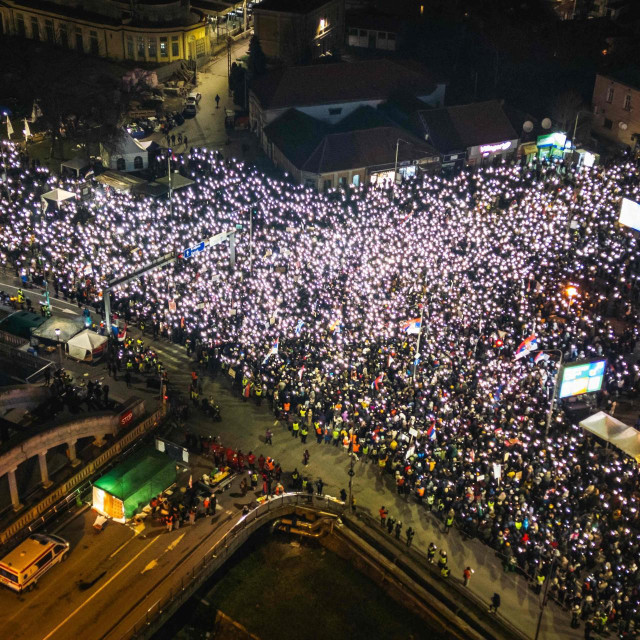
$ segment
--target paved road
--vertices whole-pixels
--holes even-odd
[[[5,589],[0,590],[0,638],[15,640],[57,639],[80,638],[87,640],[102,638],[119,638],[151,609],[173,588],[182,581],[193,568],[240,516],[238,505],[250,497],[242,498],[230,491],[219,497],[218,509],[215,516],[198,519],[194,526],[184,526],[169,533],[161,525],[150,525],[138,533],[123,525],[109,523],[100,534],[91,528],[96,514],[87,509],[59,529],[57,533],[71,542],[71,551],[66,562],[54,567],[41,578],[35,591],[19,595]],[[182,485],[189,479],[182,477]]]
[[[172,134],[176,135],[180,132],[188,137],[188,145],[220,150],[226,155],[240,156],[238,145],[234,144],[227,145],[228,137],[224,124],[224,118],[225,108],[234,109],[233,100],[228,94],[227,67],[227,57],[225,51],[219,56],[211,60],[197,70],[198,85],[196,91],[202,93],[202,98],[197,108],[197,115],[193,118],[185,120],[183,125],[172,130]],[[232,47],[232,63],[247,53],[249,38],[236,42]],[[149,137],[161,145],[167,147],[166,136],[159,133]],[[181,153],[186,150],[185,146],[176,144],[174,150]],[[217,94],[221,98],[218,110],[216,109],[215,98]]]

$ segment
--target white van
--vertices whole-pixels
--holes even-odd
[[[54,565],[65,560],[70,547],[69,542],[58,536],[51,534],[33,534],[0,561],[0,583],[15,591],[20,592],[33,589],[40,577]]]

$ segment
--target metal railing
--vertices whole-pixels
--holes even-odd
[[[49,494],[39,503],[23,514],[15,521],[0,533],[0,547],[8,542],[26,528],[27,535],[45,524],[47,520],[68,507],[69,494],[97,471],[107,462],[119,453],[136,439],[159,424],[165,415],[166,407],[163,407],[143,421],[99,456],[85,466],[76,474]],[[57,510],[58,502],[62,508]],[[74,500],[77,492],[73,491]]]
[[[171,589],[167,595],[152,606],[126,631],[118,637],[124,640],[131,638],[148,638],[160,628],[226,561],[256,530],[268,521],[290,512],[297,507],[304,507],[326,512],[336,517],[342,514],[346,508],[344,503],[337,499],[327,496],[310,495],[305,493],[290,493],[267,500],[239,519],[215,545],[212,549],[202,556],[201,560],[183,577],[179,586]]]

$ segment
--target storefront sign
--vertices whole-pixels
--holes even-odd
[[[480,145],[479,149],[481,154],[488,154],[500,152],[505,151],[511,147],[511,141],[504,141],[506,142],[496,143],[490,144]]]

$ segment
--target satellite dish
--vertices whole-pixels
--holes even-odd
[[[541,123],[542,128],[546,130],[550,129],[552,125],[552,123],[551,119],[547,118],[544,118]]]
[[[629,127],[628,126],[625,122],[621,121],[618,124],[619,128],[624,131],[625,130]]]
[[[523,124],[522,128],[524,132],[529,133],[533,130],[534,126],[532,122],[528,120],[523,123]]]

